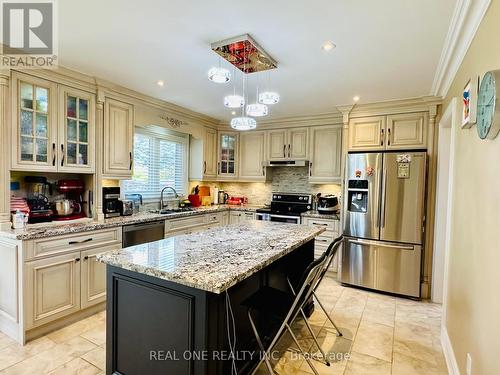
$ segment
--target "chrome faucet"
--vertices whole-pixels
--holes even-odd
[[[163,199],[164,191],[167,189],[169,189],[173,191],[175,195],[175,198],[178,198],[179,196],[174,188],[169,186],[165,186],[161,191],[160,206],[160,210],[162,210],[163,209],[165,205],[164,204],[164,197]]]

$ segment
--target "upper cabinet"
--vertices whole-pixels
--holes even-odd
[[[244,132],[240,134],[239,159],[240,160],[239,181],[265,181],[266,177],[266,169],[264,165],[265,161],[265,136],[266,132],[262,131],[254,131],[250,132]]]
[[[93,173],[95,169],[95,123],[94,119],[95,115],[95,96],[84,91],[62,86],[61,85],[59,102],[64,110],[60,110],[61,118],[59,122],[58,136],[61,155],[58,170],[66,172],[82,172]]]
[[[238,159],[237,155],[238,149],[238,134],[233,132],[219,132],[218,139],[218,151],[217,174],[217,180],[231,180],[237,178],[238,168]]]
[[[400,114],[385,116],[381,116],[357,118],[352,119],[349,123],[349,151],[393,150],[414,149],[422,149],[427,147],[427,131],[428,123],[427,118],[428,114],[423,111],[418,113]]]
[[[267,132],[268,155],[267,156],[269,160],[306,160],[308,156],[308,128],[293,128],[289,129],[271,130]]]
[[[319,126],[310,128],[310,146],[309,181],[312,183],[341,183],[342,179],[341,172],[342,148],[342,126]]]
[[[201,138],[190,138],[190,164],[189,175],[191,180],[206,181],[215,181],[217,177],[217,130],[207,127],[203,129],[203,134]]]
[[[112,177],[122,179],[132,178],[133,161],[134,119],[134,108],[132,104],[127,103],[110,98],[106,98],[104,110],[104,156],[103,160],[104,164],[103,175],[106,177]]]
[[[64,172],[93,173],[95,169],[95,95],[88,92],[67,87],[45,80],[18,73],[13,73],[12,90],[13,94],[12,107],[12,142],[11,169],[18,170],[54,172],[60,171]]]

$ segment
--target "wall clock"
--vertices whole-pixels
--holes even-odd
[[[498,95],[500,94],[500,70],[490,71],[485,74],[481,82],[478,96],[477,119],[477,128],[478,134],[481,139],[494,139],[500,130],[500,106],[497,102]]]

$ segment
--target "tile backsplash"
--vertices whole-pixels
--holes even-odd
[[[225,191],[231,196],[243,195],[248,197],[249,204],[256,205],[262,205],[270,203],[271,193],[276,192],[308,193],[313,194],[322,193],[322,195],[331,194],[339,194],[341,191],[341,186],[336,184],[310,184],[308,178],[308,167],[274,167],[268,169],[268,182],[262,182],[249,183],[239,182],[224,182],[208,183],[190,182],[190,190],[197,185],[207,185],[212,187],[216,186]]]

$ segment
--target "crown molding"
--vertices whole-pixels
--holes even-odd
[[[431,92],[435,96],[442,97],[446,96],[471,43],[488,8],[492,0],[458,0],[456,4],[440,58],[435,74]]]
[[[424,112],[429,112],[434,113],[438,105],[442,104],[442,99],[435,96],[425,96],[421,97],[393,100],[378,102],[362,104],[340,106],[336,107],[344,114],[344,121],[346,115],[350,118],[356,118],[360,117],[384,115],[401,113]]]
[[[257,125],[259,130],[265,130],[279,128],[292,128],[299,127],[318,126],[327,125],[342,124],[342,113],[338,111],[334,112],[305,116],[300,116],[286,117],[267,120],[257,120]],[[219,124],[219,129],[224,130],[231,129],[228,121],[221,121]]]

